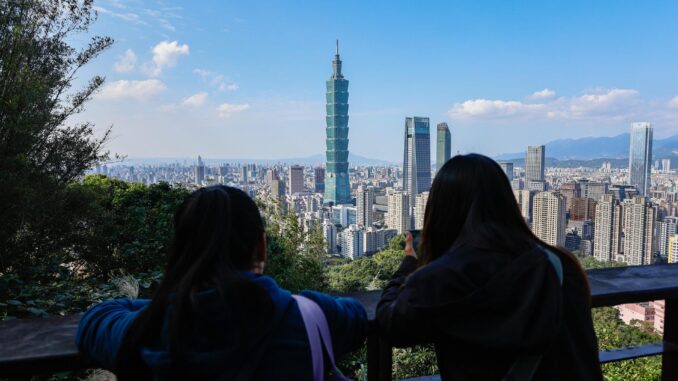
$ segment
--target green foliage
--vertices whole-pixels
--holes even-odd
[[[438,369],[434,346],[431,345],[408,348],[393,348],[393,364],[392,371],[393,379],[396,380],[438,374]]]
[[[15,0],[0,2],[0,113],[0,183],[3,187],[0,200],[0,271],[27,274],[35,264],[50,266],[60,262],[51,256],[70,250],[71,242],[63,235],[72,230],[79,219],[83,203],[78,194],[69,191],[67,184],[77,178],[88,168],[109,157],[102,147],[108,137],[108,131],[99,140],[93,136],[93,126],[86,122],[68,125],[69,118],[80,112],[93,93],[103,84],[103,77],[95,76],[80,90],[72,91],[72,83],[80,69],[112,44],[112,39],[105,37],[92,37],[85,49],[77,50],[69,42],[82,38],[81,34],[87,31],[97,17],[90,0]]]

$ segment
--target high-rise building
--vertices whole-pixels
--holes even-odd
[[[431,186],[430,141],[430,137],[429,118],[421,117],[407,117],[405,122],[404,145],[403,178],[403,190],[409,195],[409,207],[411,208],[415,205],[416,197],[419,193],[429,191]],[[411,219],[413,218],[411,209],[408,213]]]
[[[372,227],[367,227],[363,232],[363,252],[366,254],[371,254],[376,252],[382,248],[378,246],[379,241],[378,236],[379,236],[379,232],[376,228]]]
[[[678,217],[668,216],[663,219],[663,221],[658,222],[657,237],[658,250],[661,257],[667,260],[669,251],[669,238],[675,236],[677,232],[678,222]]]
[[[279,198],[280,198],[284,197],[286,192],[285,187],[285,183],[281,180],[277,179],[273,179],[270,186],[271,188],[271,193],[274,197]]]
[[[506,175],[510,183],[511,182],[512,182],[514,178],[513,162],[500,162],[499,164],[502,169]]]
[[[623,206],[624,256],[625,260],[628,265],[642,265],[651,264],[654,250],[654,238],[656,221],[657,209],[641,195],[636,197],[623,201]]]
[[[409,205],[409,196],[407,192],[395,191],[391,191],[388,195],[388,210],[386,219],[386,223],[389,228],[396,229],[398,234],[402,234],[410,228]]]
[[[570,220],[578,221],[582,221],[591,220],[595,218],[595,213],[596,203],[593,199],[589,198],[580,197],[576,197],[571,200],[570,207]]]
[[[591,182],[587,180],[583,180],[579,182],[580,190],[580,197],[593,199],[595,201],[599,201],[603,195],[607,193],[608,189],[608,184],[603,182]]]
[[[669,238],[669,242],[668,263],[678,263],[678,235],[675,235]]]
[[[364,241],[363,243],[364,235],[364,229],[360,228],[355,225],[351,225],[341,233],[342,237],[341,248],[342,246],[342,256],[352,259],[358,258],[364,256]]]
[[[367,188],[360,186],[357,191],[356,196],[356,200],[357,216],[356,221],[357,225],[366,227],[371,227],[373,222],[374,189],[370,188]]]
[[[525,173],[526,183],[533,181],[538,181],[543,182],[545,179],[544,172],[545,174],[545,145],[539,146],[528,146],[525,161]]]
[[[196,185],[200,185],[204,182],[205,178],[205,166],[201,158],[201,156],[198,156],[198,162],[195,168],[195,172],[194,177]]]
[[[349,82],[342,74],[342,62],[339,55],[338,40],[333,65],[333,73],[330,79],[326,81],[326,114],[326,161],[324,204],[342,204],[351,203],[351,197],[348,172],[348,134],[349,130],[348,125],[349,118],[348,113],[348,88]]]
[[[429,192],[424,192],[417,195],[415,203],[414,212],[414,229],[419,230],[423,230],[424,223],[425,211],[429,195]]]
[[[622,232],[622,208],[619,200],[615,199],[612,194],[602,196],[600,201],[597,205],[595,211],[595,229],[593,249],[593,254],[596,260],[605,262],[615,261],[620,253]]]
[[[439,123],[437,126],[436,156],[436,170],[438,171],[451,156],[451,134],[447,123]]]
[[[629,167],[629,184],[635,186],[642,196],[649,196],[649,192],[651,180],[652,150],[653,129],[650,123],[644,122],[632,124],[630,136]]]
[[[671,171],[671,159],[662,159],[661,164],[661,168],[662,172],[666,173],[670,173]]]
[[[513,190],[514,194],[522,215],[527,223],[531,223],[532,219],[532,208],[533,200],[535,192],[528,190]]]
[[[317,193],[324,193],[325,185],[324,180],[325,182],[325,169],[322,167],[318,167],[314,168],[314,192]]]
[[[336,242],[337,230],[336,226],[329,220],[325,220],[323,224],[323,233],[326,243],[327,253],[331,254],[336,252],[336,248],[337,244]]]
[[[240,183],[244,185],[248,183],[248,170],[247,166],[241,166],[239,170],[240,174]]]
[[[564,246],[565,242],[565,228],[566,224],[565,201],[564,197],[558,193],[551,191],[539,192],[533,197],[532,214],[532,230],[536,236],[548,244],[555,246]]]
[[[299,165],[292,165],[289,167],[288,178],[288,185],[289,193],[292,194],[300,193],[304,191],[304,167]]]

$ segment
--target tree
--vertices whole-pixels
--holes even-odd
[[[99,138],[94,137],[93,125],[88,122],[69,124],[69,119],[83,110],[85,104],[102,84],[105,78],[95,76],[81,89],[72,91],[73,83],[79,70],[111,45],[113,41],[107,37],[93,36],[85,48],[77,49],[70,44],[75,37],[86,31],[97,18],[91,0],[14,0],[0,2],[0,183],[3,187],[0,198],[0,272],[26,273],[34,263],[46,261],[55,251],[68,251],[70,243],[61,239],[64,229],[71,226],[82,204],[78,194],[70,192],[67,185],[89,168],[109,157],[104,148],[110,129]]]

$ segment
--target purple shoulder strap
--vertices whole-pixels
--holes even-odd
[[[299,307],[309,340],[312,359],[313,371],[313,381],[321,381],[325,380],[324,359],[323,353],[327,353],[332,370],[336,369],[331,336],[326,318],[324,313],[317,303],[301,295],[292,295]]]

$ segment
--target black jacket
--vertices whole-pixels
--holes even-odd
[[[564,282],[561,286],[556,273],[543,249],[537,247],[518,256],[462,246],[452,250],[424,267],[416,270],[416,258],[406,257],[383,293],[377,309],[377,318],[382,335],[393,345],[399,347],[434,343],[441,375],[444,380],[501,380],[519,354],[542,354],[543,358],[533,380],[602,380],[598,356],[597,340],[594,332],[589,301],[575,265],[563,259]]]

